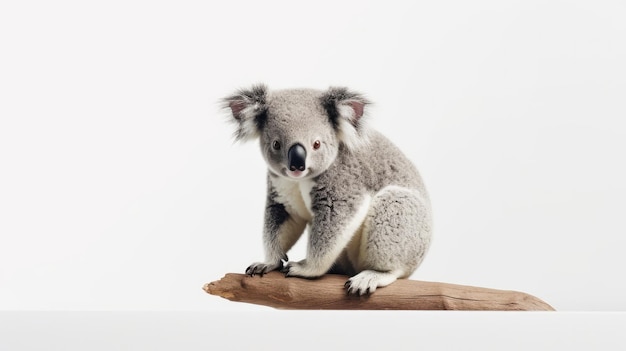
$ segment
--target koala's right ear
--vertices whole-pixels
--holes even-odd
[[[343,87],[330,87],[321,97],[321,103],[327,112],[331,122],[336,131],[340,141],[350,150],[357,148],[361,145],[368,142],[367,129],[364,124],[364,117],[365,107],[371,103],[364,97],[360,94]]]
[[[236,140],[243,141],[251,140],[259,137],[260,132],[264,125],[267,118],[267,109],[266,104],[267,88],[264,84],[254,85],[251,89],[242,89],[234,94],[223,99],[223,107],[230,110],[234,121],[237,125],[237,129],[235,135]]]

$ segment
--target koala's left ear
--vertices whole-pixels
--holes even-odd
[[[326,111],[332,124],[336,131],[339,139],[348,149],[353,149],[367,141],[366,128],[364,121],[364,117],[365,107],[371,103],[362,95],[342,87],[331,87],[322,95],[321,100],[322,105]]]
[[[238,127],[235,133],[235,138],[242,141],[254,139],[260,135],[260,132],[264,125],[267,117],[266,96],[267,98],[267,88],[264,84],[254,85],[251,89],[242,89],[234,94],[223,99],[223,107],[230,110],[232,116]]]

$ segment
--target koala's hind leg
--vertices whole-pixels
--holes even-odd
[[[412,274],[421,262],[430,244],[431,228],[431,218],[429,204],[415,190],[394,186],[388,186],[380,191],[372,200],[371,206],[364,223],[359,252],[355,265],[359,273],[348,280],[345,285],[349,293],[362,295],[374,292],[377,287],[381,287],[391,284],[398,278],[405,278]]]

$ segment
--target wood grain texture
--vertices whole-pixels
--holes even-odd
[[[349,310],[479,310],[502,311],[554,311],[552,307],[543,301],[531,295],[521,292],[500,290],[443,283],[401,279],[386,287],[377,289],[373,294],[366,296],[357,296],[347,295],[343,285],[349,277],[329,274],[317,279],[286,278],[280,272],[271,272],[262,276],[251,277],[244,274],[228,273],[220,280],[205,284],[203,288],[209,294],[220,296],[229,300],[268,306],[280,309]]]

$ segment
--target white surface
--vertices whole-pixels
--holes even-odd
[[[335,350],[348,349],[371,350],[414,350],[426,347],[431,350],[619,350],[626,346],[626,338],[623,333],[626,314],[609,313],[537,312],[440,312],[404,311],[395,313],[384,311],[288,311],[267,310],[245,312],[171,311],[63,312],[0,312],[0,348],[4,350],[94,350],[275,350],[280,348],[302,350]]]
[[[200,287],[228,272],[242,272],[247,265],[262,258],[261,227],[265,187],[264,164],[255,144],[232,145],[232,127],[218,108],[218,100],[235,89],[263,81],[273,88],[347,86],[363,92],[373,101],[372,124],[396,142],[419,167],[431,193],[435,215],[435,241],[422,266],[411,278],[523,291],[538,296],[562,311],[626,311],[624,276],[626,235],[625,211],[626,91],[626,3],[617,1],[502,1],[399,3],[363,2],[315,2],[308,6],[285,2],[178,2],[118,1],[100,3],[66,2],[2,2],[0,10],[0,310],[266,310],[259,306],[233,303],[204,294]],[[302,244],[290,256],[295,259],[303,254]]]

